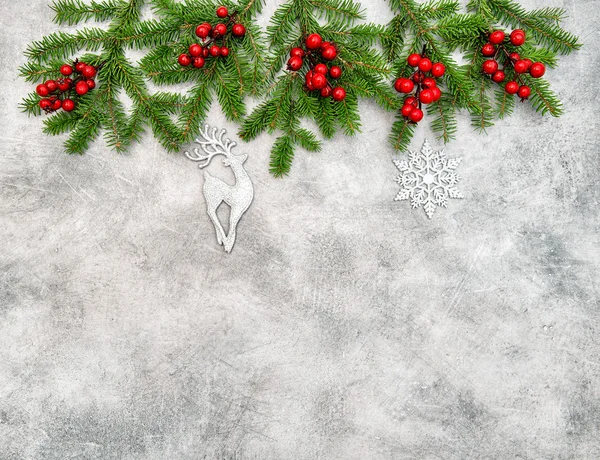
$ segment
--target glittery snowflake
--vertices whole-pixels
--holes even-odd
[[[410,199],[412,208],[422,207],[429,218],[431,218],[437,206],[447,207],[448,198],[462,199],[463,195],[455,186],[461,178],[454,171],[461,162],[462,158],[450,159],[446,158],[444,149],[435,153],[426,139],[420,152],[409,151],[408,160],[393,160],[394,163],[402,174],[394,179],[402,188],[394,199],[397,201]]]

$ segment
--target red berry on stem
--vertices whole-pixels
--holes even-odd
[[[505,34],[502,30],[497,30],[490,34],[489,41],[493,44],[502,44],[505,38]]]
[[[211,31],[211,29],[204,24],[200,24],[202,25],[197,26],[195,32],[197,36],[203,39],[207,38],[209,35]]]
[[[323,58],[327,60],[331,60],[335,59],[337,55],[337,51],[335,47],[331,45],[330,45],[322,49],[321,54]]]
[[[196,57],[201,56],[202,52],[202,47],[198,44],[191,44],[188,50],[190,52],[189,53],[192,57]]]
[[[74,110],[75,106],[75,103],[70,99],[64,99],[62,102],[62,107],[66,112],[70,112]]]
[[[438,78],[444,75],[446,69],[443,63],[435,63],[432,67],[431,72],[432,76],[436,78]]]
[[[533,62],[529,59],[523,59],[524,63],[525,61],[527,68],[526,66],[526,71],[530,70],[529,69],[533,64]]]
[[[494,56],[496,52],[496,48],[492,43],[488,43],[483,46],[481,51],[483,56],[488,57]]]
[[[433,102],[434,96],[431,90],[427,89],[424,89],[419,95],[419,99],[421,103],[425,104],[429,104]]]
[[[413,105],[413,106],[417,104],[417,100],[416,97],[410,96],[411,97],[407,97],[404,101],[404,105]]]
[[[186,54],[180,54],[178,58],[178,63],[182,66],[189,66],[191,63],[191,57]]]
[[[338,66],[332,66],[329,70],[329,74],[333,79],[337,79],[341,77],[342,73],[342,69]]]
[[[227,57],[229,55],[230,51],[228,47],[223,46],[220,50],[220,55],[223,57]]]
[[[320,92],[321,96],[326,98],[332,95],[332,90],[330,86],[324,86],[326,87],[322,88]]]
[[[520,46],[524,44],[526,40],[526,35],[524,31],[520,29],[515,29],[510,35],[510,39],[511,43],[515,46]]]
[[[94,89],[96,85],[94,80],[92,79],[86,79],[85,82],[90,90],[92,90]]]
[[[311,70],[310,70],[306,73],[305,78],[305,83],[308,89],[312,91],[314,88],[312,82],[312,78],[314,74],[315,73]]]
[[[528,67],[527,62],[524,60],[519,60],[514,63],[514,69],[516,73],[521,74],[525,73],[527,71]]]
[[[410,120],[416,123],[420,122],[423,119],[424,115],[422,110],[418,108],[414,108],[411,112],[409,116]]]
[[[214,57],[216,57],[220,55],[220,47],[216,45],[212,45],[209,50],[210,55]]]
[[[424,79],[422,83],[424,88],[429,88],[429,89],[437,86],[435,79],[428,77]]]
[[[323,88],[327,85],[327,80],[325,76],[323,74],[319,73],[313,73],[312,80],[312,84],[315,89],[319,90]]]
[[[490,75],[494,73],[498,70],[498,62],[494,60],[491,59],[484,62],[482,68],[483,72]]]
[[[52,103],[52,110],[56,111],[60,109],[62,105],[62,101],[61,100],[57,98]]]
[[[227,8],[223,6],[221,6],[217,8],[216,13],[219,18],[223,18],[227,17],[229,13]]]
[[[83,62],[77,62],[75,66],[75,68],[76,72],[81,73],[86,66],[87,64]]]
[[[225,24],[220,23],[216,25],[215,26],[213,30],[213,35],[216,37],[225,35],[227,31],[227,28]]]
[[[50,92],[47,86],[43,84],[39,84],[36,88],[36,93],[40,96],[44,97],[48,95]]]
[[[328,71],[328,69],[326,65],[321,63],[319,64],[317,64],[313,69],[313,70],[315,73],[319,73],[323,75],[327,75]]]
[[[207,58],[210,54],[208,47],[204,47],[202,51],[202,57]]]
[[[71,80],[69,79],[60,79],[62,80],[58,80],[57,85],[58,83],[58,89],[62,92],[69,90],[70,86],[70,82],[66,80]]]
[[[509,54],[509,58],[513,61],[517,61],[520,60],[520,55],[518,53],[514,52]]]
[[[497,83],[500,83],[504,81],[506,77],[505,72],[498,70],[492,76],[492,80]]]
[[[335,87],[332,92],[332,96],[335,101],[341,101],[345,99],[346,97],[346,92],[344,88],[340,87]]]
[[[414,83],[410,80],[405,78],[400,78],[398,79],[397,79],[394,86],[397,91],[403,93],[407,94],[413,91],[414,87]]]
[[[414,110],[414,106],[413,106],[409,104],[406,104],[402,107],[401,112],[404,117],[409,117],[413,110]]]
[[[68,76],[72,74],[73,73],[73,69],[71,65],[66,64],[60,67],[60,73],[65,76]]]
[[[196,68],[201,68],[205,65],[205,61],[204,57],[200,56],[193,58],[193,66]]]
[[[77,83],[75,87],[75,91],[80,95],[85,95],[89,90],[89,88],[85,81],[81,81]]]
[[[320,48],[322,43],[322,37],[318,34],[314,33],[309,35],[308,36],[305,42],[308,49],[314,50]]]
[[[430,89],[433,95],[433,100],[434,102],[438,101],[441,97],[442,94],[440,89],[437,87],[435,87]]]
[[[290,49],[290,57],[298,57],[303,58],[305,54],[305,51],[301,48],[297,47]]]
[[[531,89],[530,87],[526,85],[522,85],[519,89],[518,92],[518,96],[522,98],[520,99],[527,99],[531,94]]]
[[[40,99],[39,105],[42,110],[48,110],[51,108],[52,104],[52,102],[48,99],[42,99],[41,101]]]
[[[245,35],[246,31],[246,29],[244,25],[237,23],[238,24],[234,24],[232,28],[232,34],[237,37],[242,37]]]
[[[545,74],[546,68],[543,63],[537,62],[536,62],[529,68],[529,72],[532,77],[535,78],[540,78]]]
[[[509,94],[513,95],[517,93],[519,89],[519,84],[515,81],[509,81],[505,86],[505,91]]]
[[[58,89],[58,85],[55,80],[49,80],[45,82],[44,85],[48,88],[49,92],[53,92],[57,90]]]
[[[95,67],[94,67],[90,65],[86,65],[81,74],[87,78],[92,78],[96,75],[97,71],[96,71]]]
[[[292,56],[288,61],[288,70],[296,71],[300,69],[302,66],[303,62],[302,58],[301,58],[297,56]]]
[[[415,83],[419,83],[422,82],[423,78],[424,78],[422,73],[419,71],[418,71],[413,74],[412,79]]]
[[[428,72],[432,69],[433,65],[431,60],[428,58],[425,58],[421,59],[418,65],[419,70],[423,72]]]
[[[420,54],[417,54],[415,53],[408,56],[407,61],[408,64],[413,67],[417,67],[422,58]]]

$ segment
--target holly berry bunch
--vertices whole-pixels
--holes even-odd
[[[236,22],[237,13],[229,14],[227,7],[221,6],[216,9],[216,14],[218,18],[227,20],[225,23],[221,22],[213,26],[207,22],[198,25],[195,30],[196,36],[202,39],[202,44],[196,43],[189,46],[188,53],[181,54],[178,58],[178,63],[182,66],[186,67],[192,65],[196,68],[200,68],[204,67],[206,58],[211,57],[227,57],[231,50],[226,46],[228,38],[230,34],[236,37],[243,37],[246,33],[246,29],[243,24]]]
[[[414,53],[408,56],[407,61],[408,65],[416,69],[410,78],[399,77],[394,84],[396,91],[409,95],[404,101],[401,111],[402,115],[408,120],[414,123],[418,123],[423,119],[424,115],[422,108],[423,104],[427,105],[437,101],[441,98],[442,93],[437,84],[436,78],[440,78],[444,75],[446,70],[444,64],[439,62],[433,63],[426,55],[426,50],[421,54]]]
[[[482,47],[481,52],[484,57],[490,58],[485,61],[482,66],[483,73],[489,75],[492,80],[498,84],[502,84],[507,78],[508,73],[515,78],[507,82],[504,87],[506,92],[511,95],[517,94],[524,102],[531,94],[531,88],[523,82],[521,75],[528,73],[534,78],[540,78],[545,74],[546,68],[544,64],[540,62],[533,62],[528,58],[523,59],[520,54],[516,52],[516,48],[521,47],[526,41],[526,35],[524,31],[520,29],[516,29],[507,37],[505,32],[501,30],[495,30],[489,36],[489,42]],[[502,69],[499,68],[502,63]]]
[[[290,50],[290,57],[287,63],[287,70],[296,72],[302,68],[306,59],[309,67],[305,75],[305,87],[310,91],[319,91],[321,96],[326,98],[331,96],[335,101],[343,101],[346,97],[346,92],[344,88],[340,86],[333,86],[330,82],[327,77],[337,81],[342,75],[342,69],[337,65],[328,66],[327,62],[318,62],[321,61],[333,61],[338,56],[338,50],[334,43],[323,41],[322,37],[316,33],[309,34],[304,42],[304,48],[300,47],[295,47]]]
[[[94,79],[99,68],[76,60],[73,65],[67,64],[62,65],[59,70],[61,77],[55,80],[51,79],[42,84],[37,85],[36,92],[41,98],[39,102],[39,107],[47,113],[52,113],[62,109],[69,113],[75,109],[75,103],[72,97],[72,90],[79,96],[82,96],[97,86]]]

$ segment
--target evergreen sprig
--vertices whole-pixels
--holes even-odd
[[[331,138],[339,130],[348,136],[359,132],[361,125],[358,103],[358,98],[371,98],[385,110],[394,110],[399,106],[386,80],[390,70],[384,56],[373,47],[379,39],[387,35],[385,28],[377,25],[357,22],[365,17],[359,4],[351,0],[288,0],[276,9],[266,30],[271,52],[267,64],[265,81],[269,85],[264,100],[245,120],[238,135],[247,141],[253,139],[263,132],[280,133],[271,150],[270,170],[273,175],[282,176],[289,173],[295,151],[299,147],[309,151],[319,151],[322,143],[313,132],[301,126],[304,119],[313,121],[324,138]],[[335,44],[338,54],[332,64],[340,66],[343,70],[341,78],[332,82],[346,90],[346,99],[336,102],[330,97],[322,97],[318,91],[310,91],[306,88],[304,75],[315,63],[305,57],[302,69],[295,71],[283,70],[291,49],[295,47],[302,47],[307,36],[313,33],[319,34],[324,40]]]

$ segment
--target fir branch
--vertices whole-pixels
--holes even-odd
[[[73,34],[62,32],[57,32],[48,35],[39,41],[35,41],[29,45],[25,53],[26,57],[30,59],[34,59],[41,63],[50,61],[53,59],[62,59],[73,55],[82,50],[92,51],[96,51],[100,49],[104,43],[111,42],[104,30],[97,28],[86,28]]]
[[[54,21],[59,24],[73,25],[91,20],[100,22],[115,18],[116,15],[123,6],[123,2],[119,0],[90,1],[89,5],[80,0],[56,0],[49,6],[55,13]]]
[[[458,12],[460,7],[458,1],[454,0],[430,0],[421,5],[420,9],[423,14],[431,20],[440,20],[448,17]]]
[[[417,125],[408,121],[400,114],[398,114],[394,123],[393,122],[391,133],[389,139],[394,149],[398,151],[406,151],[409,147]]]

